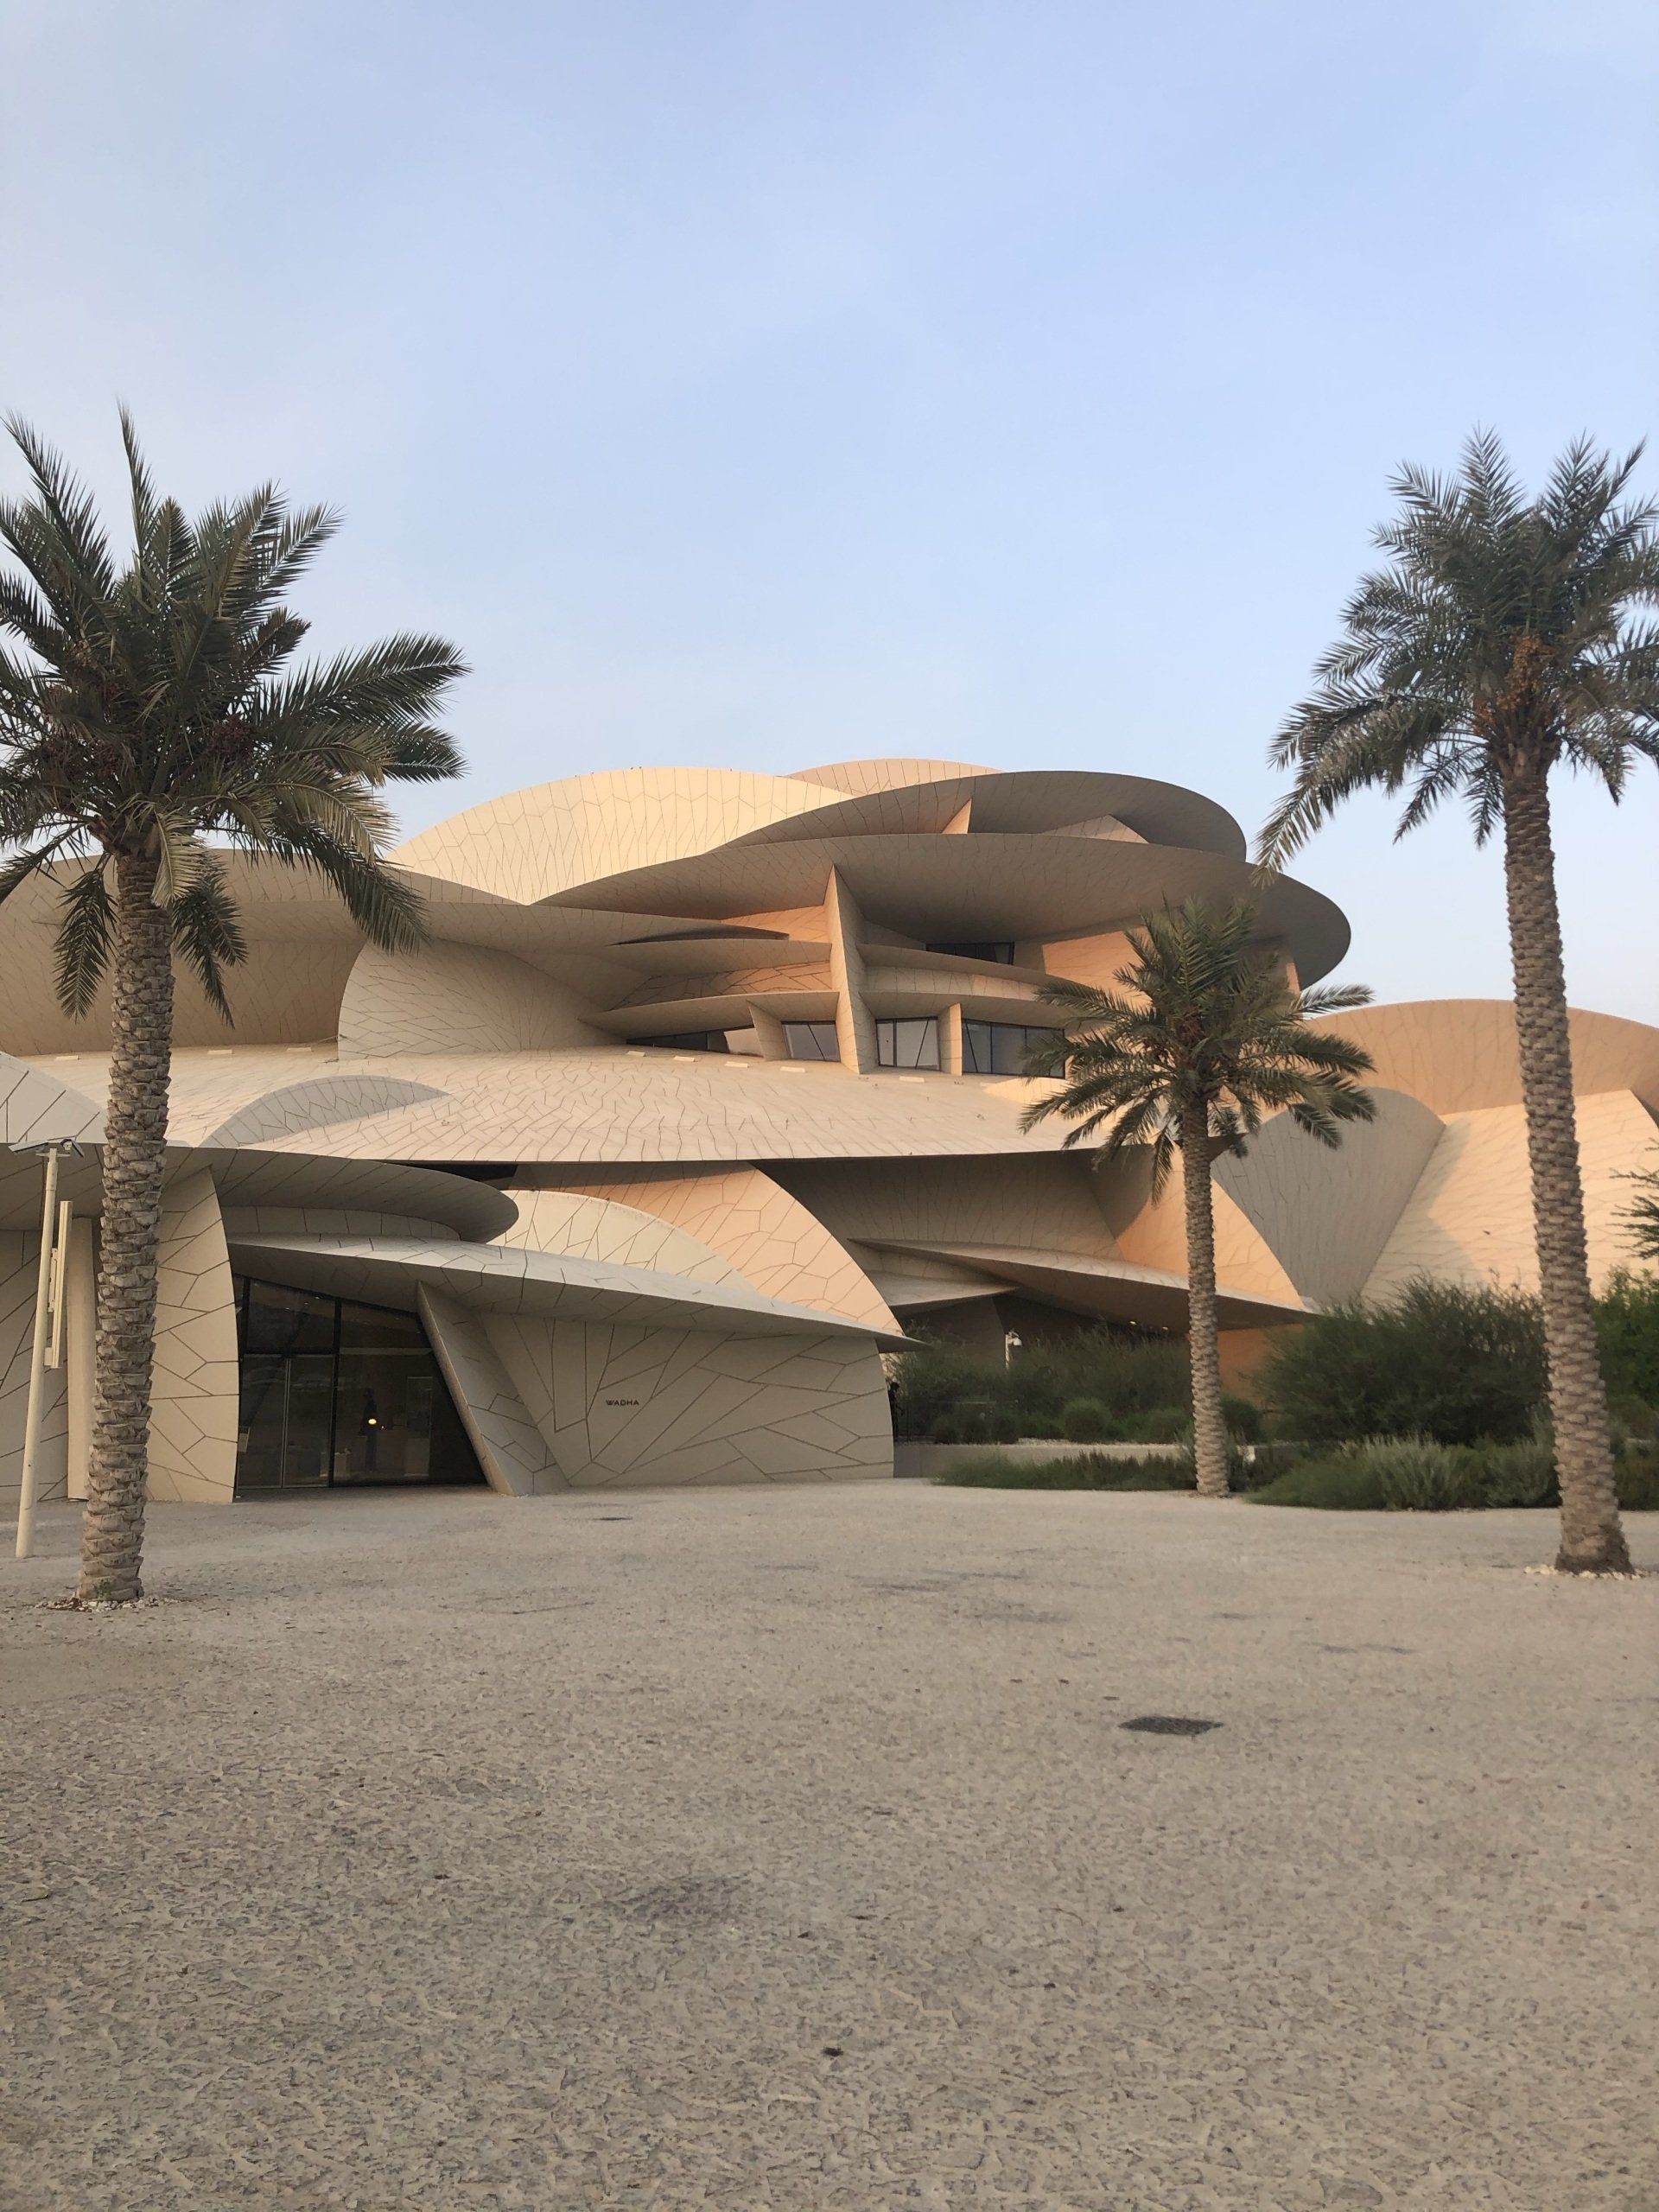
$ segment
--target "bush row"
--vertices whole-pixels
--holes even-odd
[[[1095,1454],[1080,1454],[1050,1460],[1024,1461],[1004,1456],[948,1463],[934,1480],[950,1486],[1053,1491],[1071,1490],[1124,1491],[1192,1490],[1196,1484],[1191,1461],[1173,1456],[1139,1459],[1120,1459]]]
[[[1136,1335],[1102,1328],[1057,1344],[1031,1344],[1010,1367],[949,1344],[922,1344],[899,1361],[895,1378],[899,1420],[905,1433],[924,1438],[955,1425],[961,1433],[936,1435],[939,1441],[1011,1440],[1020,1436],[1060,1436],[1065,1409],[1082,1401],[1096,1404],[1127,1434],[1129,1423],[1179,1414],[1173,1436],[1186,1416],[1189,1382],[1185,1344],[1181,1339]]]
[[[1007,1443],[1055,1435],[1073,1443],[1175,1443],[1187,1435],[1192,1427],[1190,1406],[1176,1404],[1117,1415],[1098,1399],[1073,1399],[1063,1405],[1057,1421],[1030,1427],[1026,1425],[1032,1416],[1021,1408],[982,1397],[965,1399],[933,1417],[927,1428],[928,1440],[941,1444]],[[1243,1442],[1254,1442],[1262,1433],[1262,1412],[1250,1400],[1229,1396],[1223,1402],[1230,1431]]]
[[[1376,1436],[1424,1435],[1441,1446],[1471,1448],[1524,1443],[1547,1410],[1541,1322],[1536,1300],[1520,1293],[1472,1289],[1422,1280],[1382,1302],[1345,1301],[1282,1333],[1277,1349],[1253,1382],[1251,1396],[1227,1400],[1228,1427],[1240,1441],[1253,1442],[1264,1432],[1327,1446]],[[949,1344],[923,1344],[898,1362],[894,1388],[900,1433],[949,1443],[1055,1436],[1079,1442],[1179,1440],[1190,1421],[1189,1379],[1184,1342],[1101,1328],[1059,1344],[1029,1346],[1010,1367]],[[1618,1274],[1597,1305],[1599,1342],[1612,1409],[1620,1428],[1638,1439],[1653,1437],[1659,1400],[1659,1274]]]
[[[1329,1510],[1433,1511],[1555,1505],[1559,1501],[1553,1455],[1547,1442],[1533,1440],[1506,1446],[1451,1448],[1419,1436],[1374,1439],[1327,1455],[1282,1445],[1260,1446],[1250,1461],[1239,1455],[1231,1467],[1233,1487],[1259,1503]],[[1125,1491],[1193,1490],[1195,1478],[1190,1457],[1116,1459],[1087,1453],[1049,1460],[1025,1461],[1005,1456],[949,1462],[935,1479],[944,1485],[1020,1490]],[[1659,1447],[1630,1444],[1620,1452],[1616,1468],[1619,1502],[1624,1510],[1659,1510]]]
[[[1558,1505],[1559,1496],[1553,1449],[1542,1437],[1500,1446],[1448,1446],[1421,1435],[1368,1440],[1327,1454],[1271,1446],[1259,1453],[1248,1492],[1254,1503],[1338,1510],[1436,1511]],[[1624,1443],[1614,1462],[1619,1504],[1626,1510],[1659,1510],[1659,1447],[1647,1441]]]

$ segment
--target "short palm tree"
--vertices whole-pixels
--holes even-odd
[[[222,976],[244,954],[223,846],[311,871],[330,884],[372,942],[392,949],[412,946],[423,932],[421,902],[384,864],[392,820],[377,794],[387,782],[452,777],[460,759],[430,715],[463,663],[442,639],[405,635],[321,664],[287,665],[308,629],[284,597],[337,524],[326,509],[293,511],[270,486],[189,520],[176,501],[157,496],[127,416],[123,416],[135,544],[118,566],[89,495],[25,424],[8,423],[30,477],[29,497],[0,502],[0,543],[16,565],[1,576],[0,708],[0,839],[13,855],[0,869],[0,899],[41,869],[60,886],[56,988],[66,1009],[84,1015],[108,975],[111,1044],[91,1460],[79,1593],[84,1601],[130,1602],[139,1592],[176,957],[194,971],[212,1003],[228,1014]]]
[[[1638,760],[1659,760],[1659,629],[1631,611],[1659,598],[1659,505],[1624,498],[1640,450],[1618,460],[1579,440],[1557,460],[1539,497],[1527,500],[1497,440],[1484,433],[1471,439],[1453,479],[1407,467],[1393,483],[1401,511],[1376,536],[1390,565],[1361,582],[1345,609],[1345,634],[1318,665],[1316,690],[1287,719],[1270,757],[1294,779],[1262,833],[1262,859],[1274,864],[1289,855],[1351,794],[1370,787],[1408,795],[1397,834],[1416,828],[1444,798],[1460,798],[1468,808],[1477,844],[1502,830],[1517,1033],[1562,1512],[1560,1568],[1575,1572],[1627,1571],[1594,1330],[1576,1134],[1567,1009],[1551,830],[1549,776],[1560,765],[1599,777],[1616,801]]]
[[[1198,1489],[1207,1497],[1229,1494],[1229,1452],[1223,1410],[1216,1281],[1212,1161],[1223,1153],[1243,1153],[1267,1115],[1287,1111],[1296,1125],[1327,1146],[1339,1143],[1343,1123],[1373,1117],[1372,1098],[1356,1081],[1372,1064],[1361,1048],[1338,1033],[1308,1027],[1308,1018],[1363,1006],[1372,995],[1363,985],[1300,991],[1288,979],[1281,956],[1260,941],[1257,908],[1244,900],[1221,908],[1196,902],[1150,917],[1127,938],[1132,957],[1116,975],[1117,991],[1057,981],[1044,995],[1067,1019],[1061,1039],[1032,1055],[1029,1073],[1064,1072],[1061,1086],[1026,1109],[1026,1128],[1054,1116],[1072,1122],[1064,1144],[1097,1143],[1099,1166],[1145,1147],[1154,1197],[1166,1187],[1178,1152],[1182,1164],[1189,1282],[1189,1350]]]

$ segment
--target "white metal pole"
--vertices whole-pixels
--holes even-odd
[[[29,1556],[32,1541],[40,1434],[44,1410],[46,1351],[51,1309],[51,1280],[57,1205],[59,1150],[55,1145],[46,1148],[41,1244],[15,1554],[21,1559]]]
[[[55,1370],[63,1366],[68,1263],[73,1215],[72,1201],[66,1199],[59,1201],[50,1277],[49,1323],[46,1365]]]
[[[73,1501],[87,1496],[92,1403],[95,1389],[96,1287],[92,1222],[83,1215],[72,1222],[66,1263],[67,1409],[68,1431],[67,1497]]]

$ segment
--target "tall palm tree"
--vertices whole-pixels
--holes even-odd
[[[1659,627],[1631,613],[1659,598],[1659,503],[1624,498],[1641,448],[1618,460],[1580,439],[1557,459],[1538,498],[1528,501],[1497,438],[1483,432],[1471,440],[1452,479],[1408,467],[1393,481],[1401,512],[1376,534],[1390,565],[1362,580],[1344,611],[1345,634],[1318,664],[1316,689],[1284,724],[1270,755],[1294,780],[1262,833],[1262,859],[1275,864],[1296,849],[1347,797],[1369,787],[1409,794],[1396,834],[1412,830],[1448,797],[1465,802],[1478,845],[1502,829],[1518,1042],[1562,1511],[1560,1568],[1578,1573],[1628,1571],[1592,1313],[1548,783],[1559,765],[1598,776],[1616,801],[1639,759],[1659,760]]]
[[[1217,1310],[1212,1161],[1223,1153],[1243,1153],[1266,1115],[1287,1110],[1297,1126],[1328,1146],[1340,1142],[1342,1123],[1373,1117],[1372,1098],[1356,1081],[1372,1065],[1363,1050],[1338,1033],[1307,1027],[1308,1018],[1362,1006],[1372,996],[1363,985],[1300,991],[1288,981],[1281,956],[1260,942],[1257,908],[1244,900],[1221,908],[1196,902],[1149,918],[1127,938],[1132,957],[1116,974],[1117,991],[1057,981],[1044,997],[1066,1015],[1066,1030],[1027,1061],[1030,1074],[1064,1072],[1062,1086],[1026,1109],[1025,1128],[1056,1115],[1073,1123],[1065,1147],[1096,1141],[1100,1166],[1135,1147],[1147,1147],[1154,1196],[1166,1188],[1178,1152],[1182,1166],[1189,1281],[1189,1349],[1198,1490],[1206,1497],[1226,1497],[1229,1484]]]
[[[111,1047],[90,1469],[79,1594],[83,1602],[130,1602],[139,1591],[176,957],[194,972],[210,1001],[228,1017],[223,973],[243,957],[243,939],[221,854],[225,846],[308,870],[328,882],[372,942],[395,950],[414,945],[423,930],[420,899],[384,865],[392,819],[377,794],[386,783],[454,776],[460,757],[429,716],[463,664],[454,648],[439,639],[407,635],[318,664],[288,666],[308,626],[285,605],[285,594],[338,525],[325,508],[292,510],[273,486],[188,519],[177,501],[158,497],[126,414],[123,414],[134,548],[118,566],[88,493],[25,424],[7,422],[31,480],[27,499],[0,501],[0,543],[16,567],[1,574],[0,658],[0,841],[14,853],[0,869],[0,899],[41,869],[60,887],[55,984],[65,1009],[84,1015],[109,976]]]

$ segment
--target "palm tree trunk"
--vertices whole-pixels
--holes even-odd
[[[1180,1135],[1188,1263],[1189,1349],[1197,1487],[1201,1497],[1225,1497],[1230,1494],[1228,1441],[1224,1420],[1217,1312],[1213,1204],[1207,1111],[1190,1108],[1183,1115]]]
[[[143,857],[117,860],[111,951],[111,1050],[104,1154],[101,1260],[97,1296],[96,1375],[79,1597],[82,1602],[129,1602],[141,1596],[140,1574],[149,1426],[158,1252],[168,1103],[173,988],[169,917],[154,900],[156,864]]]
[[[1525,766],[1508,772],[1504,782],[1505,875],[1521,1074],[1531,1177],[1535,1236],[1561,1505],[1560,1570],[1579,1573],[1629,1572],[1630,1560],[1618,1513],[1603,1380],[1599,1363],[1583,1209],[1566,989],[1546,772]]]

